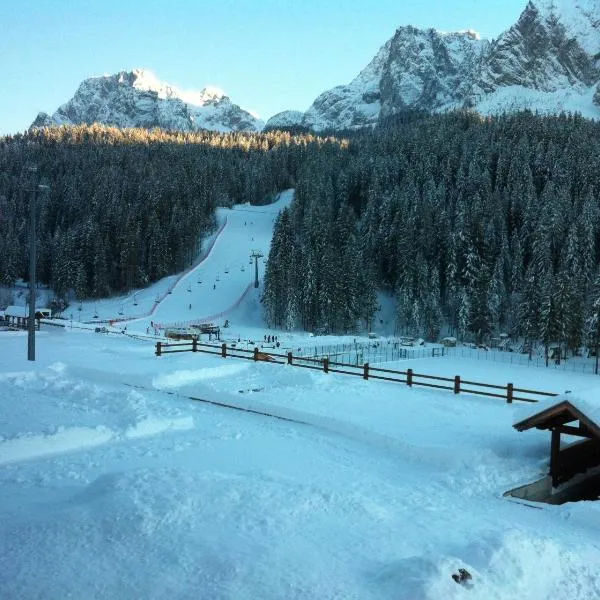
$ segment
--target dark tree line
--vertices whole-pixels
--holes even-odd
[[[49,185],[49,192],[38,194],[37,252],[39,280],[50,285],[59,299],[74,293],[77,298],[100,297],[141,286],[187,267],[198,254],[201,238],[215,228],[215,207],[241,202],[267,203],[276,192],[294,185],[296,168],[310,148],[329,143],[313,136],[294,136],[280,132],[261,134],[173,133],[138,129],[124,130],[96,125],[38,130],[0,140],[0,282],[10,285],[17,279],[28,277],[28,166],[36,164],[40,180]]]
[[[269,325],[327,332],[351,332],[369,326],[376,309],[376,290],[385,289],[397,298],[397,331],[437,338],[443,330],[480,341],[503,330],[532,342],[560,342],[573,350],[583,343],[600,344],[600,243],[600,124],[575,116],[542,117],[527,113],[488,119],[464,112],[443,115],[400,115],[369,131],[337,139],[273,131],[260,134],[179,133],[86,126],[42,130],[0,139],[0,277],[5,284],[28,275],[26,166],[35,163],[50,192],[39,196],[38,277],[62,296],[97,297],[140,286],[186,267],[197,255],[201,238],[215,226],[214,208],[241,202],[266,203],[280,190],[295,186],[297,198],[277,220],[265,278],[264,307]]]
[[[400,117],[382,124],[374,131],[353,137],[348,147],[326,147],[307,158],[298,173],[296,203],[277,221],[265,284],[266,316],[272,325],[332,331],[354,331],[362,319],[368,323],[375,309],[374,289],[385,288],[396,296],[398,330],[435,339],[444,327],[466,339],[485,340],[495,332],[505,331],[531,342],[559,342],[575,350],[587,336],[597,340],[600,335],[598,300],[600,249],[600,124],[575,116],[541,117],[528,113],[489,119],[465,112],[445,115]]]

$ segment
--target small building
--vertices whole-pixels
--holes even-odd
[[[457,337],[447,336],[441,340],[441,344],[445,347],[455,347],[457,344]]]
[[[506,333],[500,333],[499,335],[500,341],[498,347],[499,350],[512,352],[510,336]]]
[[[582,402],[563,400],[549,406],[514,424],[513,427],[519,431],[534,429],[547,430],[551,432],[549,465],[548,475],[540,480],[510,491],[505,494],[526,499],[558,504],[565,502],[586,499],[597,499],[600,495],[600,411],[600,407],[590,406]],[[561,436],[581,439],[568,443],[561,443]]]
[[[198,339],[199,335],[197,332],[191,329],[183,328],[167,328],[165,331],[165,337],[170,339],[177,340],[189,340]]]
[[[201,334],[208,334],[209,338],[209,341],[211,341],[213,335],[218,340],[220,340],[220,327],[212,323],[201,323],[190,326],[193,328],[200,331]]]
[[[9,327],[20,329],[27,329],[29,320],[29,306],[14,306],[8,306],[4,312],[4,318]],[[40,324],[40,320],[44,318],[51,318],[52,312],[50,308],[36,308],[35,315],[36,327],[39,331]]]

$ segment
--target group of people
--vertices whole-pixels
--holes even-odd
[[[264,341],[268,343],[274,343],[277,348],[281,347],[280,346],[280,342],[278,340],[277,336],[273,335],[269,335],[265,334],[264,337]]]

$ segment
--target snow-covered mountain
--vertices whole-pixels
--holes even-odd
[[[472,108],[484,114],[490,114],[527,108],[541,112],[578,111],[589,117],[600,118],[600,0],[530,0],[516,24],[493,41],[482,40],[472,31],[444,33],[432,29],[422,30],[412,27],[400,27],[367,67],[348,85],[336,87],[320,95],[305,113],[287,111],[274,116],[267,123],[267,129],[295,125],[316,130],[354,128],[375,124],[379,119],[407,109],[418,109],[437,112],[457,108]]]
[[[125,71],[113,75],[90,78],[82,82],[73,98],[63,105],[52,115],[40,113],[31,126],[36,127],[65,124],[100,123],[122,127],[162,128],[171,130],[194,131],[205,129],[220,131],[252,131],[262,129],[263,122],[231,101],[222,90],[212,87],[208,87],[199,92],[185,92],[160,81],[148,70],[137,69],[129,72]]]

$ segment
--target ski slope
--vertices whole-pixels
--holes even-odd
[[[251,252],[259,252],[265,257],[258,260],[258,275],[261,283],[270,246],[275,218],[280,211],[291,203],[294,191],[290,190],[279,195],[274,203],[264,206],[237,205],[230,209],[221,208],[216,212],[220,226],[217,234],[207,240],[203,246],[206,256],[196,265],[181,275],[168,277],[153,285],[122,297],[81,303],[81,311],[77,304],[67,309],[64,314],[68,319],[72,316],[75,322],[102,323],[111,322],[122,328],[127,325],[128,330],[145,332],[151,324],[160,324],[162,329],[169,326],[183,326],[188,323],[218,320],[221,324],[230,312],[247,296],[256,298],[258,294],[254,291],[255,271],[255,262],[249,260]]]

